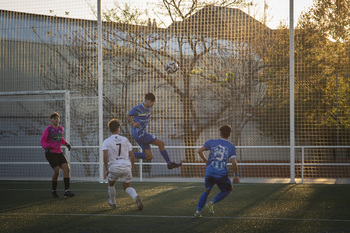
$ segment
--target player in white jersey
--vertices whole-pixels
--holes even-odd
[[[114,210],[116,207],[116,192],[115,185],[116,181],[120,180],[122,182],[122,186],[125,192],[131,196],[136,202],[139,210],[143,210],[143,204],[140,197],[134,188],[129,185],[131,185],[132,173],[135,160],[134,154],[132,150],[132,145],[126,137],[119,135],[121,125],[117,119],[113,119],[107,124],[112,134],[110,137],[104,140],[102,147],[104,158],[105,174],[105,178],[108,177],[108,190],[109,198],[108,203]]]

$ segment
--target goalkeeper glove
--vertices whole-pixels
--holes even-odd
[[[69,152],[71,147],[72,148],[70,144],[66,143],[66,145],[64,145],[68,148]]]
[[[67,143],[64,145],[68,148],[69,152],[71,149],[71,145]]]

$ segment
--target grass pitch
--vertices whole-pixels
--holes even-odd
[[[232,193],[225,199],[215,205],[215,215],[211,216],[207,210],[203,208],[203,219],[193,218],[199,198],[205,186],[201,183],[169,183],[135,182],[132,185],[143,199],[144,209],[138,212],[136,203],[122,190],[120,181],[116,183],[117,191],[117,209],[111,210],[107,203],[108,196],[107,189],[107,184],[93,183],[71,183],[71,190],[77,195],[73,198],[63,198],[63,189],[58,189],[59,199],[52,198],[50,192],[51,182],[20,182],[0,181],[0,232],[24,232],[28,233],[70,232],[94,233],[98,232],[150,232],[154,233],[163,232],[216,232],[221,233],[230,232],[350,232],[350,185],[292,184],[236,184]],[[220,191],[215,187],[209,196],[208,201]],[[60,180],[59,188],[64,185]]]

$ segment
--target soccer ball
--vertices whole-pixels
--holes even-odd
[[[172,74],[176,72],[177,72],[178,68],[178,66],[176,62],[172,61],[167,63],[165,68],[167,73]]]

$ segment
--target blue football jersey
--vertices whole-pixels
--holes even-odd
[[[147,127],[151,113],[151,108],[148,108],[148,109],[144,107],[144,103],[141,104],[135,107],[129,111],[129,115],[134,117],[134,121],[139,123],[141,125],[137,128],[134,128],[133,126],[132,132],[134,137],[138,137],[142,136]]]
[[[205,148],[210,151],[209,153],[208,160],[208,164],[206,170],[206,175],[208,175],[219,178],[228,175],[227,162],[228,164],[229,159],[237,157],[236,156],[235,146],[232,143],[227,140],[223,139],[212,139],[207,141],[204,145]]]

